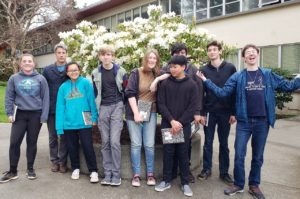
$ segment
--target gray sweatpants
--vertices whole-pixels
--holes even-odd
[[[120,137],[123,126],[123,108],[124,106],[122,101],[115,104],[110,105],[106,106],[102,105],[100,106],[98,123],[101,134],[102,144],[102,148],[101,150],[103,158],[103,164],[104,172],[105,176],[110,176],[114,178],[120,178],[121,176],[120,172],[121,166],[121,152]]]

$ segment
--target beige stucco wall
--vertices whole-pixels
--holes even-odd
[[[148,3],[155,2],[152,0],[140,0],[136,1],[131,1],[121,5],[108,10],[102,12],[87,18],[85,18],[85,20],[94,22],[100,19],[102,19],[106,17],[112,16],[119,13],[130,10]]]
[[[35,56],[35,59],[37,63],[37,66],[38,68],[42,68],[55,62],[56,58],[55,59],[55,55],[53,52],[52,54],[48,54],[39,56]]]
[[[244,14],[239,14],[235,16],[231,17],[224,17],[220,19],[216,20],[209,20],[205,22],[198,24],[198,27],[205,28],[211,33],[215,34],[217,39],[222,40],[226,43],[238,46],[236,47],[241,47],[248,43],[253,43],[259,46],[265,46],[279,44],[283,44],[300,42],[300,28],[299,24],[300,14],[300,3],[294,3],[288,5],[280,6],[270,9],[260,9],[263,11],[251,12]]]

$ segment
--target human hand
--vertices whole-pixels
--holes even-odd
[[[14,116],[9,116],[8,119],[10,123],[13,123],[15,121],[13,117]]]
[[[229,122],[230,124],[234,124],[236,121],[236,117],[232,115],[233,116],[230,116]]]
[[[195,125],[201,124],[201,116],[199,115],[194,115],[194,121]]]
[[[201,79],[204,81],[208,80],[207,79],[201,71],[197,71],[196,75]]]
[[[170,122],[172,127],[171,133],[172,131],[172,134],[177,134],[182,128],[183,127],[181,123],[175,120],[173,120]]]
[[[140,123],[143,122],[143,118],[140,114],[139,112],[138,112],[134,114],[134,120],[136,123]]]
[[[152,92],[156,92],[157,90],[157,83],[159,83],[155,80],[151,83],[150,88],[151,93]]]
[[[206,124],[206,117],[204,116],[200,116],[200,122],[204,127]]]

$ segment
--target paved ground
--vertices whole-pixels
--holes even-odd
[[[77,199],[110,198],[122,198],[126,199],[139,198],[185,198],[179,188],[179,179],[172,183],[172,188],[162,193],[156,192],[153,187],[148,187],[143,180],[141,188],[133,188],[128,180],[123,180],[120,188],[104,187],[99,184],[89,184],[89,176],[81,176],[80,180],[74,181],[70,179],[70,173],[64,174],[52,173],[49,168],[48,149],[48,138],[45,124],[39,137],[37,158],[35,165],[38,179],[30,182],[25,175],[26,166],[25,152],[25,144],[22,145],[22,152],[19,167],[19,179],[15,181],[4,184],[0,184],[0,198],[3,199],[53,199]],[[262,171],[262,183],[261,187],[265,194],[266,198],[277,199],[300,199],[300,193],[300,117],[292,120],[281,120],[277,121],[275,129],[271,129],[266,147],[264,165]],[[218,179],[218,153],[215,149],[213,163],[213,175],[208,181],[198,181],[191,185],[194,193],[194,198],[205,199],[248,199],[252,198],[247,192],[230,197],[223,195],[223,190],[226,186]],[[0,171],[6,171],[8,167],[8,152],[10,124],[0,124]],[[231,165],[233,165],[233,147],[235,132],[234,126],[229,138],[231,152]],[[247,176],[248,175],[251,155],[251,151],[248,150],[246,165]],[[199,168],[192,172],[196,175],[200,172]],[[218,150],[217,137],[214,144]],[[232,173],[232,166],[229,171]]]

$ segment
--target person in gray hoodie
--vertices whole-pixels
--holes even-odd
[[[21,56],[20,67],[20,71],[9,78],[6,91],[5,102],[5,109],[10,123],[12,123],[9,152],[10,167],[9,171],[5,172],[3,177],[0,178],[0,183],[4,183],[18,178],[17,168],[20,157],[20,149],[23,139],[26,133],[26,141],[27,147],[26,151],[27,163],[27,177],[31,180],[36,179],[36,174],[33,167],[37,151],[37,143],[38,137],[42,123],[47,121],[49,109],[49,91],[47,82],[44,77],[34,70],[35,66],[34,59],[31,54],[24,54]]]

